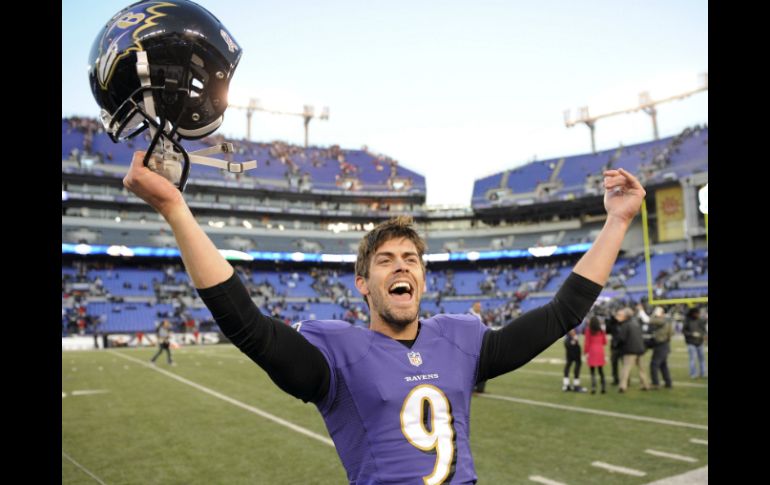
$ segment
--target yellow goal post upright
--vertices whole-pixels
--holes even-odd
[[[647,209],[646,204],[646,200],[643,200],[641,209],[646,275],[647,279],[648,301],[649,305],[665,305],[684,304],[707,303],[709,297],[678,298],[672,299],[655,299],[653,290],[652,279],[652,272],[650,260],[650,250]],[[708,211],[707,207],[708,189],[708,183],[698,192],[700,203],[699,208],[704,216],[706,241],[708,244]]]

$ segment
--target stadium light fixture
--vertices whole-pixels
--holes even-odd
[[[577,120],[571,120],[569,110],[564,110],[564,118],[565,126],[569,128],[581,122],[590,128],[591,134],[592,153],[596,153],[595,144],[595,123],[600,119],[623,114],[630,114],[641,110],[648,114],[652,117],[654,136],[656,140],[658,139],[657,118],[656,106],[660,104],[676,100],[681,100],[699,92],[708,91],[708,73],[706,72],[700,75],[703,79],[703,84],[699,87],[682,92],[678,94],[667,97],[663,99],[653,100],[647,91],[640,93],[638,106],[598,115],[590,116],[588,111],[588,107],[580,107]]]
[[[242,104],[232,103],[227,107],[231,108],[245,110],[247,118],[247,128],[246,139],[251,141],[251,118],[254,112],[258,111],[273,114],[299,116],[303,118],[305,134],[304,146],[308,149],[309,129],[309,124],[312,119],[316,118],[327,121],[329,120],[329,107],[325,105],[322,109],[320,115],[316,115],[314,106],[309,104],[303,106],[302,112],[273,110],[264,108],[257,98],[250,98],[248,104]]]

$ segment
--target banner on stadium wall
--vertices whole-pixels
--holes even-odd
[[[657,190],[655,195],[658,230],[658,241],[661,242],[671,241],[684,239],[685,235],[684,227],[685,227],[684,209],[683,192],[681,186],[676,186]]]

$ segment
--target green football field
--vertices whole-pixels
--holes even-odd
[[[148,364],[154,348],[62,352],[62,484],[347,484],[345,473],[316,408],[281,392],[258,367],[231,345],[181,348],[173,351],[177,366],[169,367],[161,356],[156,367]],[[642,392],[635,376],[626,395],[609,386],[607,394],[561,392],[564,349],[561,340],[523,368],[488,382],[485,395],[472,397],[471,443],[480,484],[643,484],[708,466],[708,379],[688,379],[686,346],[676,339],[669,360],[674,380],[674,389]],[[583,386],[591,385],[586,365],[580,373]],[[610,365],[604,368],[609,383]]]

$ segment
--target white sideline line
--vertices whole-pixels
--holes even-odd
[[[688,441],[695,444],[708,445],[708,441],[706,440],[692,438]]]
[[[691,463],[694,463],[698,461],[696,458],[670,453],[650,449],[646,449],[645,452],[651,455],[661,457],[668,458]]]
[[[62,455],[87,474],[91,477],[96,481],[102,485],[107,485],[102,480],[87,469],[83,466],[81,465],[73,459],[62,450]]]
[[[520,368],[515,371],[517,373],[527,373],[559,377],[563,377],[563,373],[556,371],[549,371],[533,370],[524,368]],[[674,387],[685,387],[702,388],[706,388],[709,386],[706,384],[701,384],[679,381],[674,381]],[[586,377],[590,379],[590,374]],[[583,374],[581,371],[581,377]]]
[[[163,374],[178,381],[188,385],[217,398],[277,423],[294,431],[310,437],[330,446],[335,447],[332,440],[309,430],[303,427],[299,426],[260,409],[249,405],[213,390],[148,363],[132,357],[113,351],[108,351],[125,359],[130,360]]]
[[[574,411],[591,414],[648,422],[673,426],[687,427],[697,429],[708,430],[707,426],[684,422],[628,414],[564,405],[519,398],[484,393],[478,395],[481,397],[502,400],[524,404],[547,407],[563,410]]]
[[[603,468],[611,472],[616,473],[614,472],[641,477],[646,475],[645,472],[629,468],[618,466],[613,465],[598,461],[593,461],[591,465],[599,468]]]
[[[547,485],[566,485],[566,484],[552,480],[536,475],[532,476],[529,476],[529,480],[534,482],[541,483]]]
[[[106,393],[110,391],[106,390],[76,390],[71,392],[72,397],[73,396],[77,396],[88,395]]]

